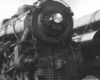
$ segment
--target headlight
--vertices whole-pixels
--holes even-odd
[[[61,23],[63,21],[63,17],[60,13],[56,13],[52,15],[54,16],[52,17],[54,22],[57,23]]]

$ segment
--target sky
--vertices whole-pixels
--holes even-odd
[[[85,15],[93,12],[100,9],[100,0],[62,0],[64,1],[70,6],[74,14],[73,18],[76,19]],[[0,23],[3,19],[8,18],[9,18],[16,13],[19,7],[25,4],[31,4],[31,5],[37,0],[0,0]]]

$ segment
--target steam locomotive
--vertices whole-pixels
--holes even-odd
[[[96,31],[96,30],[90,33],[91,32],[85,32],[86,34],[80,33],[82,34],[78,34],[77,29],[79,28],[73,28],[73,13],[68,5],[68,4],[61,0],[38,0],[37,2],[32,5],[25,5],[21,7],[18,9],[18,13],[14,15],[9,19],[4,19],[1,24],[0,29],[0,72],[3,77],[4,80],[81,80],[88,76],[89,75],[93,75],[98,78],[99,78],[99,73],[100,73],[99,69],[99,46],[98,48],[99,42],[99,38],[98,40],[99,33],[100,31]],[[84,40],[87,35],[95,35],[95,39]],[[91,45],[92,41],[96,51],[98,51],[97,53],[96,52],[94,53],[94,49]],[[83,27],[82,30],[84,30]],[[75,25],[75,20],[74,23]]]

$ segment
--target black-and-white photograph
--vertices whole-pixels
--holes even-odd
[[[100,80],[100,4],[100,0],[1,0],[0,3],[0,80]]]

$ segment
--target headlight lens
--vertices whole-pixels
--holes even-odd
[[[53,14],[53,19],[55,23],[61,23],[63,20],[63,16],[59,13],[55,13],[57,14]]]

